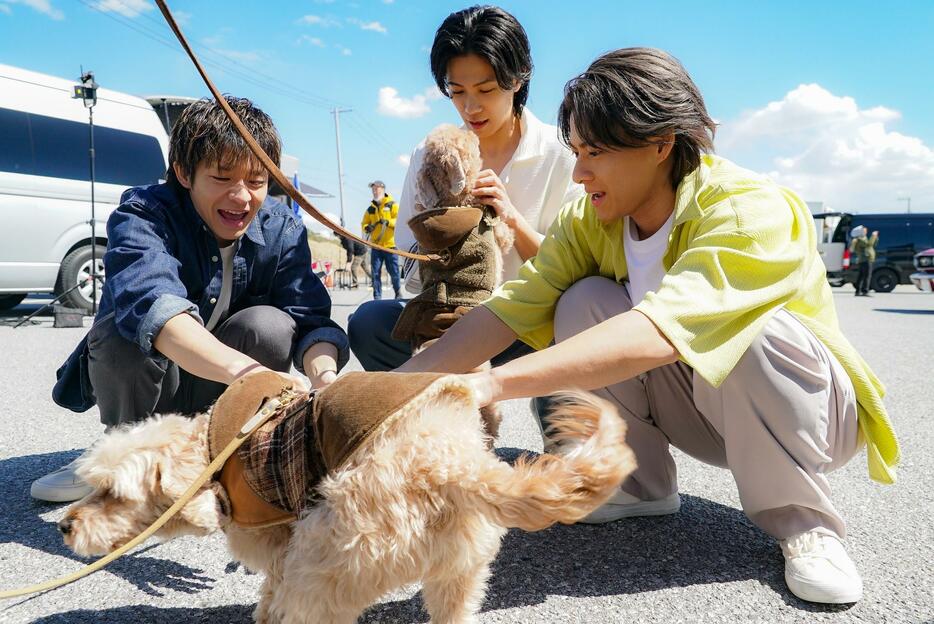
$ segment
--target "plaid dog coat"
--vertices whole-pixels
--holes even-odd
[[[429,400],[445,392],[463,402],[473,403],[471,392],[455,377],[433,373],[404,374],[383,372],[369,373],[356,372],[343,375],[318,393],[295,392],[287,378],[277,373],[264,371],[250,375],[232,384],[211,410],[208,438],[211,459],[217,456],[242,427],[268,399],[283,396],[286,402],[278,412],[252,434],[224,465],[217,480],[225,489],[230,500],[232,523],[245,528],[261,528],[294,521],[319,499],[317,488],[323,478],[342,469],[365,442],[400,418],[417,410]]]

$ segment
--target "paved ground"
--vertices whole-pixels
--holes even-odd
[[[831,477],[837,503],[850,524],[850,550],[864,576],[865,600],[849,609],[814,606],[798,601],[785,590],[779,546],[744,519],[730,474],[678,455],[683,511],[672,517],[623,521],[609,525],[560,527],[533,534],[510,531],[499,555],[481,618],[482,623],[739,622],[934,622],[934,421],[931,407],[934,334],[934,297],[903,286],[891,294],[855,299],[850,289],[836,291],[836,300],[843,328],[889,387],[888,405],[901,434],[905,457],[897,487],[878,486],[867,479],[864,454]],[[75,457],[102,432],[95,410],[77,416],[55,407],[49,398],[55,370],[85,330],[52,328],[49,316],[16,330],[0,326],[0,385],[6,397],[0,413],[0,588],[6,589],[53,578],[76,570],[82,562],[63,548],[54,526],[64,507],[37,503],[27,496],[30,481]],[[0,622],[87,623],[248,623],[259,579],[228,561],[221,536],[205,540],[185,539],[144,548],[92,576],[48,594],[0,604]],[[363,616],[366,623],[427,622],[416,588],[389,596]],[[516,448],[537,450],[541,448],[525,402],[510,402],[500,452],[510,457]],[[365,292],[335,292],[334,316],[344,323]],[[36,309],[36,300],[27,300],[15,313]],[[15,315],[7,313],[0,320],[7,323]]]

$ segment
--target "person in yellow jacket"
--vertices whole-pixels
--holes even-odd
[[[788,589],[803,600],[825,603],[852,603],[862,597],[862,581],[843,545],[846,525],[831,501],[826,473],[841,467],[866,446],[870,477],[892,484],[901,452],[882,402],[883,386],[841,332],[808,208],[794,193],[712,154],[715,125],[695,84],[678,61],[659,49],[633,48],[607,53],[567,84],[558,117],[562,134],[577,158],[573,176],[588,195],[563,207],[534,258],[527,261],[518,274],[451,327],[437,343],[396,370],[466,372],[518,338],[540,350],[489,371],[466,376],[480,405],[511,398],[544,396],[566,388],[592,389],[619,407],[638,466],[610,501],[584,520],[595,523],[635,516],[675,513],[680,505],[670,443],[703,462],[730,469],[735,479],[744,513],[759,527],[781,541]]]
[[[385,192],[385,186],[382,181],[377,180],[368,184],[373,194],[373,199],[364,214],[361,225],[365,237],[378,245],[391,249],[395,249],[395,230],[398,213],[398,206],[391,196]],[[376,301],[382,298],[381,268],[384,264],[391,280],[396,300],[401,298],[398,260],[398,256],[390,252],[377,249],[371,249],[371,274],[373,285],[373,297]]]

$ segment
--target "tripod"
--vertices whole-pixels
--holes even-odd
[[[103,280],[104,276],[96,274],[97,266],[97,248],[95,206],[95,160],[94,137],[93,108],[96,104],[98,83],[94,80],[94,75],[92,71],[84,72],[82,66],[80,80],[81,84],[74,86],[73,99],[81,99],[89,114],[89,158],[91,219],[87,222],[91,225],[91,268],[88,276],[80,280],[73,286],[58,295],[49,303],[41,307],[21,320],[15,325],[14,329],[19,327],[32,318],[53,305],[70,293],[86,285],[88,279],[92,279],[92,316],[96,316],[97,310],[97,285],[99,280]]]
[[[96,82],[92,71],[84,73],[82,67],[82,73],[80,78],[81,86],[75,86],[73,98],[82,100],[89,113],[89,155],[91,202],[91,269],[90,273],[93,277],[92,284],[92,315],[96,316],[97,308],[97,285],[98,277],[94,274],[97,268],[96,257],[96,248],[97,244],[96,233],[95,202],[95,159],[93,113],[93,108],[96,104],[98,84]],[[68,292],[72,291],[76,287],[71,287]],[[86,281],[82,280],[79,285]]]
[[[34,317],[46,310],[52,307],[63,298],[75,290],[86,285],[89,279],[93,279],[92,287],[95,294],[95,316],[96,314],[96,285],[98,281],[103,280],[104,276],[93,273],[93,268],[92,273],[79,281],[72,287],[56,296],[53,300],[34,311],[20,320],[12,327],[15,329],[20,327]]]

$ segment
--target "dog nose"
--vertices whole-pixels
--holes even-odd
[[[60,532],[64,535],[70,534],[72,530],[73,520],[67,517],[58,522],[58,528]]]

